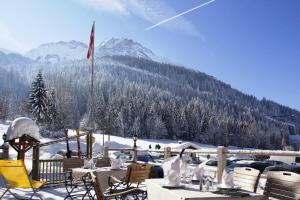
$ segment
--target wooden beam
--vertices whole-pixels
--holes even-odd
[[[33,148],[32,163],[32,179],[35,180],[39,180],[39,176],[38,178],[39,174],[39,147],[38,145],[34,145]]]
[[[218,155],[217,153],[218,157],[217,174],[217,178],[218,184],[221,184],[222,182],[222,177],[223,171],[226,166],[227,158],[226,160],[226,155],[224,153],[226,150],[226,148],[222,146],[219,146],[217,149]]]
[[[76,134],[77,138],[76,136],[77,142],[77,152],[78,158],[81,158],[81,154],[80,141],[80,130],[78,127],[76,130]]]
[[[46,146],[57,143],[65,141],[66,139],[67,138],[64,137],[60,138],[56,140],[44,143],[41,143],[39,146],[41,147]],[[72,136],[69,136],[69,138],[68,136],[69,140],[74,139],[76,139],[78,136],[76,135]],[[80,134],[79,133],[79,137],[84,136],[88,134],[88,132],[83,133]]]

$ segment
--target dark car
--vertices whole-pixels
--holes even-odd
[[[238,161],[240,162],[233,162],[225,168],[225,169],[227,173],[234,170],[235,167],[250,167],[258,170],[262,173],[265,169],[267,167],[274,165],[273,163],[266,161],[252,161],[242,162]]]
[[[300,166],[295,165],[283,164],[281,165],[270,166],[266,168],[265,169],[263,172],[263,174],[267,174],[267,172],[272,171],[286,171],[293,172],[299,174],[300,174]]]

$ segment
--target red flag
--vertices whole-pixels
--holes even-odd
[[[93,24],[90,36],[89,48],[87,54],[87,59],[89,59],[92,54],[94,47],[94,29],[95,23],[93,23]]]

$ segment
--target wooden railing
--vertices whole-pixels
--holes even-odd
[[[272,150],[230,150],[222,146],[220,146],[215,149],[197,150],[193,150],[187,149],[186,148],[185,153],[192,153],[202,155],[208,155],[213,154],[217,155],[218,162],[217,171],[217,177],[218,183],[221,183],[222,179],[222,174],[227,162],[227,155],[242,155],[240,154],[246,155],[250,155],[277,156],[291,156],[300,157],[300,152],[298,151],[292,151]],[[167,147],[163,150],[152,150],[149,152],[155,152],[164,154],[165,159],[169,157],[173,154],[180,153],[181,150],[173,150],[169,147]]]
[[[53,160],[48,159],[50,160],[39,160],[39,166],[37,179],[42,181],[46,181],[46,184],[56,184],[63,183],[65,179],[63,171],[63,163],[62,159],[57,159]]]
[[[223,170],[226,166],[227,160],[227,156],[230,155],[244,154],[245,155],[253,155],[276,156],[291,156],[300,157],[300,151],[284,151],[262,150],[230,150],[222,146],[220,146],[214,149],[194,150],[186,149],[184,153],[191,153],[201,155],[216,155],[218,160],[217,173],[217,177],[218,183],[221,183]],[[32,175],[35,180],[45,180],[49,184],[55,184],[60,183],[64,181],[63,169],[63,165],[62,160],[45,160],[33,159],[33,161],[37,167],[34,171]],[[108,159],[109,155],[109,151],[131,152],[133,156],[132,162],[137,162],[137,155],[138,151],[146,151],[144,150],[139,150],[136,148],[113,148],[109,149],[108,147],[104,147],[103,157]],[[166,159],[170,157],[175,154],[181,153],[181,150],[177,150],[167,147],[162,150],[149,150],[149,152],[154,152],[164,154],[164,158]],[[34,152],[38,155],[38,149]],[[37,158],[38,156],[33,156]]]

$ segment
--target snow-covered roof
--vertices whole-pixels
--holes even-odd
[[[23,135],[28,135],[35,139],[39,141],[39,128],[34,121],[29,118],[24,117],[20,117],[20,118],[15,119],[10,125],[7,130],[6,137],[8,138],[5,140],[10,140],[21,137]]]
[[[168,145],[173,149],[182,149],[191,148],[196,149],[200,149],[202,148],[198,145],[194,143],[190,142],[183,142],[185,143],[181,143],[175,144],[175,143]]]

